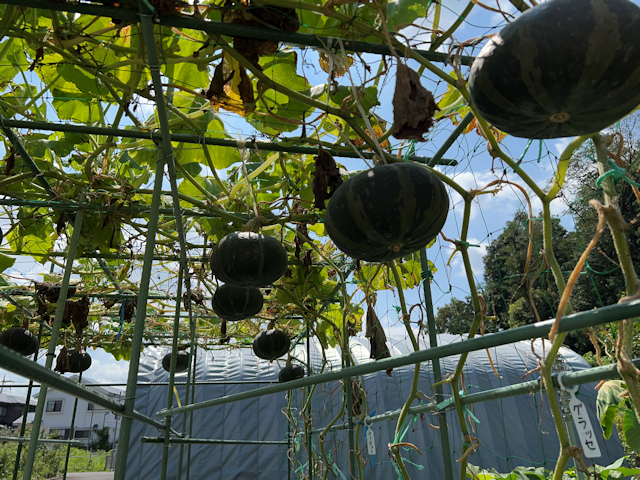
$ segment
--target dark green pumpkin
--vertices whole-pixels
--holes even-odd
[[[640,102],[640,7],[627,0],[553,0],[530,9],[489,40],[474,62],[469,79],[471,99],[481,116],[500,130],[518,137],[544,139],[589,134],[607,127],[632,111]]]
[[[11,349],[12,349],[21,355],[26,356],[31,355],[38,351],[39,347],[39,342],[36,336],[28,330],[21,327],[11,327],[0,334],[0,344]]]
[[[338,248],[354,258],[374,262],[381,262],[408,255],[425,246],[436,237],[446,221],[449,205],[449,199],[444,185],[440,179],[426,167],[411,163],[398,163],[374,167],[349,179],[340,186],[330,200],[325,217],[325,229]]]
[[[220,318],[230,321],[236,321],[252,317],[261,311],[263,306],[263,296],[260,290],[256,287],[242,287],[226,284],[222,284],[216,291],[212,299],[212,306],[214,311]]]
[[[260,332],[254,339],[252,346],[254,354],[260,358],[267,360],[274,360],[284,355],[288,352],[290,345],[290,340],[287,334],[282,331],[274,329]]]
[[[185,351],[178,351],[176,357],[176,368],[175,373],[180,372],[185,370],[188,368],[189,360],[189,353]],[[170,372],[171,356],[173,355],[170,353],[165,355],[162,361],[162,366],[165,371]]]
[[[251,232],[234,232],[221,239],[214,249],[211,255],[211,266],[214,276],[219,280],[225,283],[240,286],[265,287],[279,279],[287,270],[288,263],[286,250],[278,240],[270,236]]]
[[[278,382],[283,383],[299,379],[305,377],[305,370],[303,366],[299,365],[289,365],[281,369],[278,376]]]
[[[85,371],[89,369],[92,363],[92,360],[89,354],[84,351],[68,350],[68,356],[69,366],[68,371],[74,373],[80,373]]]

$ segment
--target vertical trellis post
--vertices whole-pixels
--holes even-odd
[[[430,283],[429,267],[426,249],[423,247],[420,251],[420,256],[425,302],[425,308],[427,315],[427,323],[430,345],[431,348],[438,346],[437,342],[435,318],[433,312],[433,307]],[[445,480],[454,480],[451,453],[446,415],[445,411],[438,411],[437,418],[441,441]],[[439,357],[431,361],[435,381],[439,382],[442,377],[441,367]],[[443,389],[441,384],[436,385],[436,396],[435,400],[439,404],[444,401]]]
[[[21,424],[19,437],[24,437],[25,431],[26,431],[27,417],[29,412],[30,402],[33,386],[33,381],[31,378],[29,381],[27,393],[25,401],[25,406],[23,412],[23,416]],[[23,443],[19,442],[17,447],[16,458],[14,466],[13,480],[17,480],[19,471],[20,460],[23,447]],[[43,324],[41,323],[39,327],[38,338],[38,343],[40,344],[42,338]],[[33,361],[37,363],[38,351],[36,351],[33,357]]]
[[[74,405],[72,415],[71,423],[70,425],[69,442],[67,446],[63,471],[63,475],[62,480],[66,480],[67,476],[71,445],[74,435],[74,430],[76,417],[78,404],[78,398],[76,397],[74,401]],[[78,383],[81,384],[82,378],[82,372],[79,372]],[[92,445],[88,445],[90,450],[91,446]],[[89,442],[90,444],[91,436]]]
[[[69,246],[68,255],[58,301],[47,354],[45,364],[45,368],[50,370],[53,364],[61,324],[68,292],[68,288],[79,241],[83,217],[83,213],[80,209],[76,214],[73,227],[73,234]],[[37,449],[42,417],[46,403],[47,389],[47,385],[41,385],[32,428],[28,451],[27,453],[23,475],[23,480],[30,480],[32,476],[34,462]]]
[[[173,401],[173,392],[175,380],[175,374],[177,357],[177,353],[180,313],[183,274],[183,270],[179,268],[178,275],[178,280],[176,292],[176,305],[173,329],[173,338],[169,377],[169,382],[167,396],[167,408],[171,408]],[[166,480],[170,444],[169,442],[171,427],[171,421],[172,417],[167,417],[162,454],[161,473],[161,480]]]

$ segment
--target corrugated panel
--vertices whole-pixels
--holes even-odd
[[[471,409],[479,423],[467,420],[481,443],[480,449],[470,457],[470,463],[507,472],[519,465],[553,467],[558,453],[558,443],[546,399],[540,393],[475,404]],[[287,420],[282,411],[287,405],[286,395],[282,393],[194,411],[193,437],[247,440],[285,440],[287,433]],[[248,446],[192,445],[191,450],[190,480],[259,479],[280,480],[288,477],[287,446]],[[523,382],[522,376],[537,365],[530,341],[490,349],[491,357],[499,377],[492,371],[486,350],[469,354],[464,371],[465,384],[471,393]],[[275,383],[282,361],[271,363],[259,359],[248,349],[199,353],[197,361],[198,381],[250,381],[272,379]],[[436,419],[430,413],[410,419],[406,435],[401,440],[417,446],[422,456],[412,449],[402,450],[411,478],[439,480],[444,476],[442,453]],[[411,387],[413,367],[394,369],[391,378],[384,371],[362,377],[367,394],[368,413],[400,410]],[[158,436],[162,433],[135,421],[129,451],[126,479],[143,480],[160,477],[161,445],[140,443],[141,436]],[[365,452],[365,478],[387,480],[397,477],[388,455],[387,445],[393,441],[396,420],[372,424],[378,450],[373,467]],[[334,383],[317,386],[312,403],[315,428],[329,423],[338,412],[342,401],[341,385]],[[347,431],[330,432],[326,437],[325,450],[331,453],[337,467],[327,478],[349,478]],[[167,405],[167,386],[138,387],[135,409],[152,416]],[[167,350],[146,349],[140,365],[139,382],[168,381],[168,375],[159,364]],[[253,389],[259,385],[217,385],[198,385],[195,396],[196,402]],[[341,356],[338,349],[327,349],[324,358],[319,344],[312,342],[310,349],[314,371],[340,368]],[[603,456],[597,463],[607,465],[624,454],[617,436],[605,442],[598,431]],[[447,411],[453,460],[460,458],[461,439],[455,412]],[[434,396],[431,386],[435,381],[430,362],[421,365],[419,390],[429,397]],[[353,338],[350,343],[355,363],[369,362],[367,339]],[[581,386],[579,395],[587,406],[593,423],[597,424],[595,413],[595,392],[592,385]],[[566,349],[560,349],[561,358],[571,371],[589,367],[578,355]],[[406,339],[388,338],[392,356],[412,351]],[[171,445],[168,479],[176,479],[180,446]],[[459,356],[442,359],[443,375],[454,372]],[[305,446],[302,441],[291,452],[303,464],[307,462]],[[444,335],[437,338],[440,345],[463,340],[460,336]],[[298,345],[292,354],[306,363],[306,345]],[[302,403],[302,393],[294,392],[293,405],[300,410]],[[173,419],[172,427],[182,430],[182,415]],[[182,404],[186,403],[184,385],[178,391]],[[298,409],[294,410],[294,420],[302,427]],[[534,343],[536,353],[542,354],[542,342]],[[364,447],[364,433],[362,429],[359,440],[360,449]],[[185,381],[186,373],[177,375],[177,381]],[[186,452],[182,478],[186,478]],[[314,448],[320,456],[317,435]],[[525,380],[539,378],[536,372]],[[429,348],[421,338],[421,348]],[[293,471],[290,478],[299,478]]]

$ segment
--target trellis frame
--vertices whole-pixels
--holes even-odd
[[[230,214],[218,211],[206,213],[181,210],[177,189],[175,165],[171,152],[171,141],[236,147],[236,142],[190,135],[170,134],[159,74],[159,63],[153,35],[153,20],[163,26],[204,30],[211,34],[236,35],[265,40],[277,40],[304,46],[327,47],[324,40],[312,35],[282,32],[193,19],[154,15],[144,0],[139,1],[139,12],[127,9],[85,4],[52,3],[44,0],[1,0],[8,5],[115,17],[141,24],[153,79],[158,111],[162,128],[160,132],[137,132],[126,130],[0,119],[4,132],[28,161],[28,155],[10,128],[16,128],[109,135],[153,140],[158,146],[158,168],[149,215],[149,223],[132,345],[132,354],[124,405],[119,404],[81,385],[50,372],[55,341],[51,341],[46,365],[42,367],[0,345],[0,363],[8,370],[41,382],[43,394],[39,398],[34,425],[39,424],[48,386],[99,405],[123,416],[119,440],[121,446],[116,465],[115,480],[124,480],[131,426],[133,419],[164,429],[164,438],[143,438],[146,443],[164,443],[162,477],[166,477],[168,447],[170,443],[191,444],[248,443],[240,440],[180,438],[185,434],[171,431],[171,416],[221,404],[352,377],[406,365],[414,365],[427,361],[433,361],[435,375],[439,378],[439,358],[538,337],[550,332],[552,320],[440,347],[436,346],[434,318],[428,281],[424,283],[431,349],[292,381],[286,385],[276,385],[176,408],[169,407],[156,413],[167,421],[163,424],[133,410],[137,381],[139,356],[144,330],[150,273],[155,256],[154,251],[157,222],[160,214],[175,215],[181,245],[179,258],[180,274],[188,271],[186,242],[180,219],[184,215],[216,216]],[[567,316],[562,321],[560,333],[640,316],[640,299],[631,302]],[[84,210],[95,206],[64,202],[38,202],[41,207],[75,212],[76,227],[66,256],[67,264],[57,311],[50,339],[57,339],[72,268]],[[466,404],[528,393],[539,384],[534,381],[466,396],[461,403]],[[599,367],[583,372],[567,374],[563,381],[567,387],[597,380],[619,377],[614,367]],[[432,158],[412,157],[408,159],[423,163],[453,165],[455,160],[441,160],[444,154],[473,118],[471,111]],[[316,153],[314,147],[281,145],[276,142],[254,142],[246,144],[251,148],[296,153]],[[347,50],[385,55],[392,53],[387,45],[342,40]],[[174,203],[174,209],[160,209],[161,187],[165,162],[168,169]],[[410,414],[436,410],[441,420],[446,406],[441,389],[436,391],[436,402],[423,406],[410,408]],[[37,444],[40,440],[36,431],[30,440],[24,478],[30,477]],[[414,53],[432,61],[450,61],[446,54],[413,49]],[[174,344],[177,340],[177,322],[182,319],[180,306],[182,282],[178,283],[176,302]],[[453,479],[449,448],[443,448],[446,480]],[[15,200],[0,200],[0,204],[13,206],[36,205],[34,201]],[[371,422],[388,420],[397,416],[395,411],[371,417]],[[34,171],[34,176],[51,196],[46,179]],[[329,151],[337,156],[357,156],[352,152],[337,149]],[[175,359],[172,355],[169,387],[174,384]],[[448,438],[445,421],[441,425],[441,438],[444,446]],[[353,429],[352,416],[349,412],[349,423],[333,427]],[[193,319],[189,310],[192,348],[194,344]],[[460,63],[469,65],[473,58],[463,56],[458,59]],[[407,54],[404,48],[396,48],[394,53],[401,56]],[[188,275],[184,275],[186,290],[189,294]],[[187,386],[194,366],[190,363]],[[350,434],[350,449],[353,453],[353,438]],[[270,442],[287,445],[288,440]],[[192,389],[201,382],[190,381]],[[359,152],[363,156],[373,156],[368,152]],[[31,166],[37,168],[33,162],[26,162]],[[423,267],[427,259],[423,256]]]

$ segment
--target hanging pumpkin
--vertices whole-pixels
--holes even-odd
[[[305,370],[303,366],[294,364],[292,365],[288,365],[282,368],[279,373],[278,378],[279,383],[283,383],[299,379],[305,377]]]
[[[265,287],[279,279],[287,270],[288,263],[286,250],[278,240],[270,236],[247,231],[245,232],[234,232],[222,238],[213,250],[211,256],[211,268],[214,275],[218,280],[228,284],[239,286]]]
[[[589,134],[607,127],[632,111],[640,102],[640,7],[627,0],[552,0],[530,9],[491,38],[473,63],[469,80],[471,99],[481,116],[500,130],[518,137],[542,139]]]
[[[290,340],[287,334],[281,330],[269,329],[270,330],[260,332],[255,338],[252,344],[254,354],[260,358],[267,360],[274,360],[284,355],[288,352],[290,345]]]
[[[347,180],[335,193],[330,200],[325,217],[325,229],[338,248],[351,257],[372,262],[384,262],[413,253],[431,242],[442,228],[447,217],[449,201],[445,186],[437,176],[427,168],[413,163],[397,163],[375,167]]]
[[[20,327],[11,327],[0,334],[0,344],[15,351],[21,355],[28,356],[33,354],[39,350],[39,342],[36,336],[27,329]]]
[[[252,317],[261,311],[263,306],[263,296],[260,290],[255,287],[241,287],[227,284],[223,284],[215,292],[212,299],[212,306],[215,313],[222,319],[229,321],[236,321]]]
[[[175,372],[182,372],[188,368],[190,354],[185,351],[178,351],[176,355],[176,367]],[[168,354],[164,356],[162,362],[162,366],[165,371],[170,372],[170,369],[172,353],[168,353]]]
[[[78,350],[68,350],[68,371],[72,373],[80,373],[85,371],[89,369],[92,363],[92,360],[90,356],[86,351]]]

